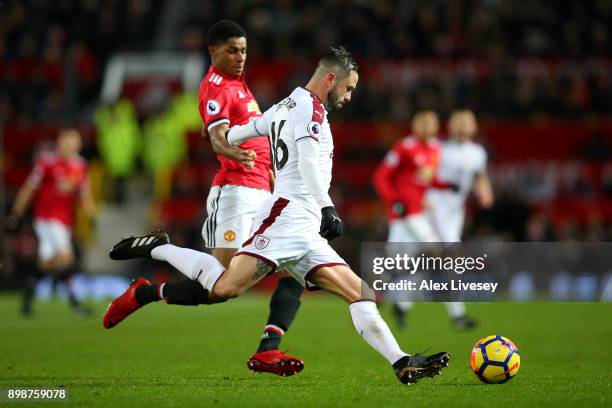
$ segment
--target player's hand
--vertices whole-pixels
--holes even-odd
[[[405,215],[406,211],[406,206],[401,202],[397,202],[393,203],[391,208],[394,215],[398,217],[401,217]]]
[[[246,149],[236,148],[233,151],[233,157],[229,157],[232,159],[239,162],[244,165],[248,169],[254,169],[255,162],[257,155],[254,150]]]
[[[321,209],[322,217],[321,225],[320,230],[320,235],[324,238],[330,241],[338,237],[342,234],[343,229],[342,220],[339,218],[335,209],[332,205]]]

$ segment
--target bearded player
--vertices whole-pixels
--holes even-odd
[[[389,361],[398,379],[405,384],[412,384],[423,378],[437,375],[448,365],[449,353],[443,352],[430,356],[406,354],[399,346],[377,309],[373,292],[349,267],[327,242],[342,234],[342,223],[329,196],[333,155],[333,141],[326,110],[340,108],[349,102],[358,80],[357,66],[345,48],[332,49],[320,62],[307,86],[296,88],[289,96],[266,111],[263,116],[245,125],[233,126],[226,136],[232,146],[263,135],[269,135],[277,177],[274,193],[259,209],[255,217],[252,235],[235,255],[227,269],[215,258],[207,254],[166,244],[155,243],[155,235],[127,238],[115,245],[110,254],[113,259],[128,259],[142,257],[160,258],[161,254],[170,252],[176,255],[170,262],[194,282],[191,291],[168,293],[170,283],[163,286],[151,285],[139,278],[125,293],[111,304],[107,313],[109,326],[114,326],[143,305],[163,298],[172,301],[181,299],[185,305],[188,299],[194,304],[214,304],[239,296],[268,274],[284,267],[303,286],[308,282],[337,295],[350,304],[349,309],[355,327],[363,339]],[[140,299],[136,304],[133,300],[135,292]],[[142,246],[138,242],[149,242],[153,238],[151,242]]]

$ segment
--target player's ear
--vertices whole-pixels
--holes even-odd
[[[208,51],[211,58],[216,54],[217,48],[214,46],[208,46]]]
[[[330,88],[334,86],[336,81],[337,77],[336,73],[332,71],[333,72],[328,72],[326,76],[326,86],[327,84]]]

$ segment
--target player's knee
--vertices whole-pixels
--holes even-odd
[[[229,299],[238,297],[246,291],[246,288],[242,287],[242,286],[235,282],[230,282],[220,281],[213,287],[213,294],[218,297],[222,299]]]
[[[46,273],[52,272],[54,268],[54,264],[52,260],[39,260],[38,265],[39,270]]]
[[[54,265],[55,268],[60,269],[64,269],[70,267],[74,262],[74,258],[71,252],[64,252],[60,253],[55,257],[53,261]]]

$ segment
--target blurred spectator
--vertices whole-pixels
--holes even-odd
[[[4,91],[0,99],[0,118],[6,121],[32,122],[38,120],[48,120],[57,121],[74,119],[81,110],[97,100],[105,61],[115,52],[151,50],[152,42],[159,18],[162,0],[101,1],[97,0],[62,1],[8,1],[0,3],[0,86]],[[7,98],[13,109],[7,109],[4,105]]]
[[[125,188],[126,178],[132,174],[136,167],[136,161],[142,145],[140,129],[133,106],[129,100],[121,100],[113,106],[102,106],[97,109],[94,116],[97,133],[98,148],[111,182],[110,184],[113,198],[115,202],[120,203],[124,202],[126,193]]]
[[[596,130],[581,148],[580,156],[586,160],[593,161],[604,161],[612,159],[612,147],[610,141],[606,136],[602,130]]]

